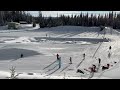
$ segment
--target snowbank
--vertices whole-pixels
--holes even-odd
[[[8,43],[28,43],[35,42],[37,41],[33,38],[27,37],[20,37],[18,38],[17,38],[13,40],[6,40],[3,42]]]

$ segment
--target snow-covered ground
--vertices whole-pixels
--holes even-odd
[[[110,64],[110,68],[104,71],[102,71],[101,67],[97,73],[94,73],[94,75],[91,79],[116,79],[116,78],[120,79],[120,69],[119,64],[120,52],[120,39],[119,35],[120,35],[118,31],[110,28],[108,27],[105,28],[105,33],[103,29],[101,32],[99,27],[91,27],[69,26],[61,26],[49,28],[39,28],[39,25],[33,28],[31,25],[26,25],[28,26],[23,25],[21,29],[15,30],[8,30],[4,28],[6,27],[0,27],[0,78],[3,79],[9,77],[10,77],[10,71],[9,69],[13,66],[17,67],[16,68],[16,73],[20,73],[17,77],[17,78],[22,79],[26,78],[27,79],[88,79],[90,75],[90,73],[84,69],[90,70],[89,69],[92,65],[93,64],[98,65],[98,58],[101,58],[101,66],[106,65],[106,64]],[[61,68],[58,67],[58,63],[56,60],[56,56],[57,52],[60,55],[62,62]],[[113,47],[112,48],[111,51],[111,55],[110,59],[108,56],[109,52],[109,46]],[[76,73],[77,69],[83,70],[84,74],[80,73]],[[86,55],[85,60],[81,62],[83,58],[83,53],[87,54]],[[72,60],[73,64],[69,64],[69,58],[72,57]],[[23,54],[23,58],[19,58],[21,54]],[[106,33],[105,35],[103,34]]]

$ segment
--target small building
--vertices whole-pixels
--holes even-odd
[[[27,24],[27,22],[25,21],[21,21],[18,23],[23,24]]]
[[[20,25],[20,23],[14,22],[8,22],[8,29],[18,29]]]

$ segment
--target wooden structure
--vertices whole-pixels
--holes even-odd
[[[15,22],[9,22],[8,25],[8,29],[18,29],[20,25],[19,23]]]

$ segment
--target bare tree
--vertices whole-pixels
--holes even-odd
[[[15,69],[17,68],[12,66],[13,67],[9,70],[12,72],[9,73],[11,73],[10,77],[6,77],[9,79],[17,79],[17,76],[21,73],[17,73],[17,75]]]

